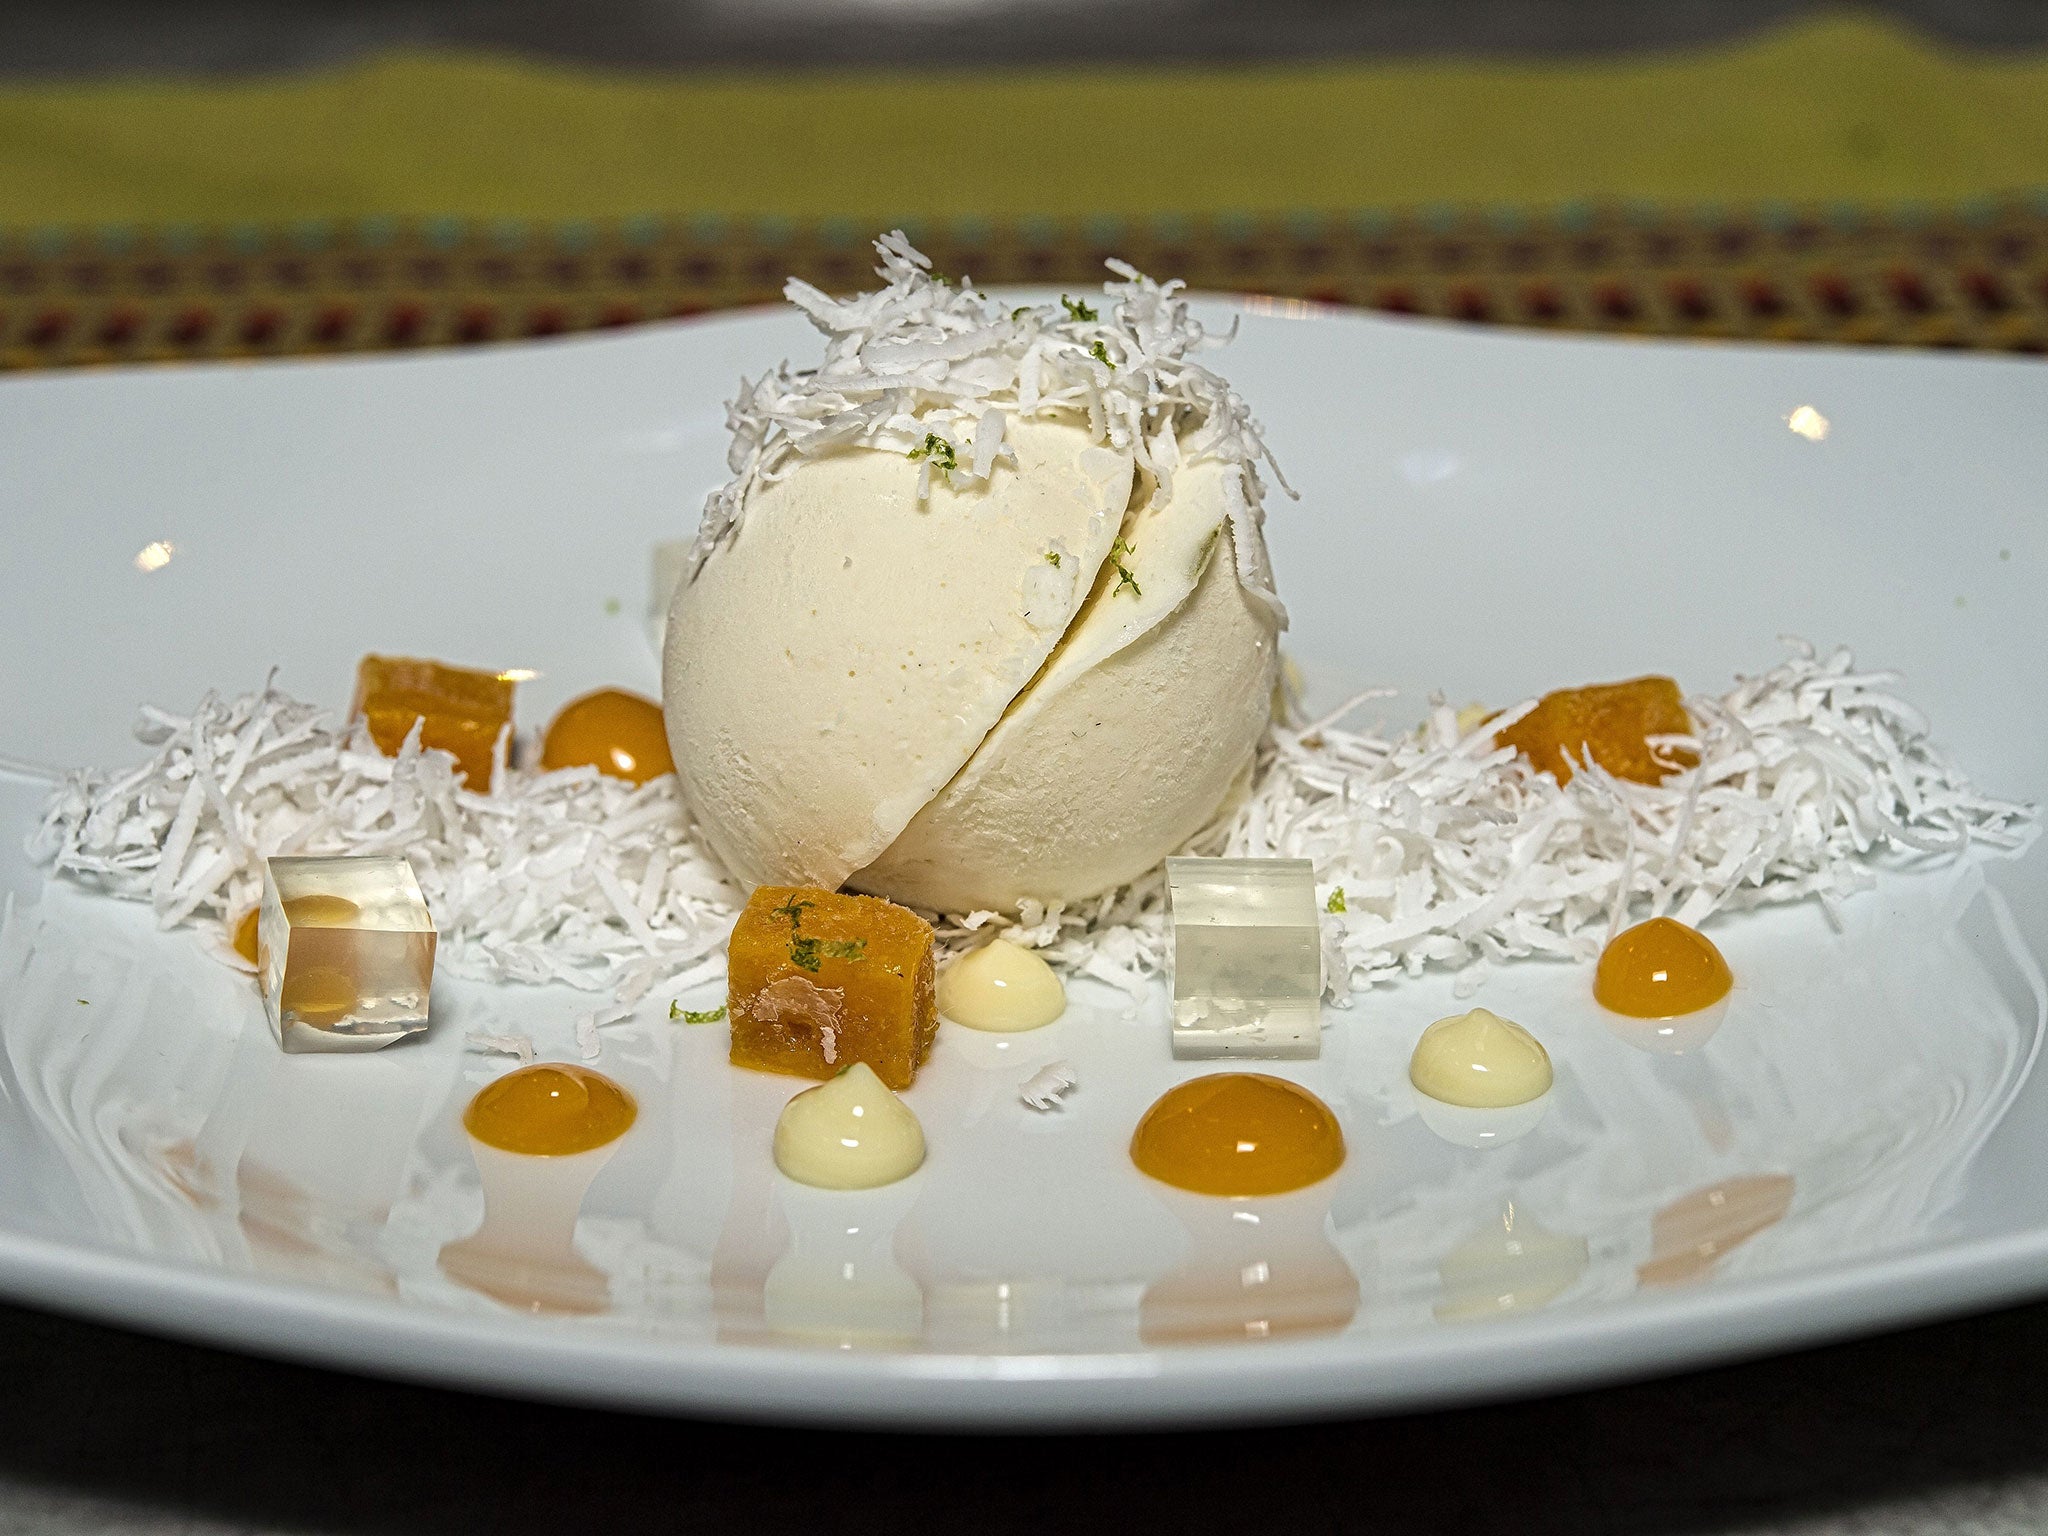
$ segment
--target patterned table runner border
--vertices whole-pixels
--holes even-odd
[[[2048,190],[1947,206],[1671,208],[1645,203],[1571,205],[1539,213],[1428,208],[1393,213],[1305,211],[1276,215],[898,220],[943,271],[990,285],[1093,284],[1112,254],[1201,290],[1240,292],[1485,323],[1633,334],[1844,342],[2048,353]],[[868,281],[867,230],[848,221],[646,216],[542,224],[515,220],[376,219],[263,226],[0,230],[0,369],[313,354],[488,342],[598,329],[774,302],[788,274],[843,292]]]

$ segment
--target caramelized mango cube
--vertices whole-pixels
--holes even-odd
[[[1571,781],[1574,763],[1582,763],[1588,753],[1600,767],[1620,778],[1654,786],[1670,773],[1697,765],[1697,755],[1688,749],[1669,747],[1654,751],[1646,737],[1691,734],[1693,729],[1676,682],[1668,677],[1647,676],[1624,682],[1560,690],[1544,695],[1533,711],[1495,735],[1498,744],[1519,750],[1536,769],[1553,773],[1561,786]]]
[[[366,655],[360,663],[351,714],[365,717],[373,740],[385,755],[396,755],[416,720],[422,721],[422,746],[451,752],[470,789],[481,792],[491,787],[495,743],[512,718],[513,682],[497,674],[454,667],[432,660]]]
[[[738,1066],[826,1080],[854,1062],[864,1062],[892,1089],[908,1088],[929,1052],[937,1029],[933,931],[920,917],[888,900],[809,887],[764,887],[755,891],[732,931],[728,957],[730,1060]]]

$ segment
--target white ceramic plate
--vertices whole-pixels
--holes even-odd
[[[1835,932],[1805,908],[1714,926],[1741,982],[1720,1032],[1684,1055],[1639,1051],[1601,1026],[1582,969],[1532,963],[1498,971],[1480,999],[1539,1030],[1561,1079],[1543,1124],[1515,1144],[1474,1152],[1441,1140],[1416,1115],[1401,1070],[1414,1035],[1453,1002],[1445,979],[1385,987],[1331,1020],[1321,1061],[1281,1065],[1339,1110],[1353,1151],[1339,1179],[1247,1209],[1161,1191],[1122,1152],[1144,1105],[1195,1068],[1167,1058],[1163,997],[1128,1018],[1118,997],[1082,986],[1062,1023],[1008,1040],[948,1028],[912,1094],[932,1155],[911,1182],[869,1195],[825,1196],[780,1181],[766,1139],[792,1081],[729,1070],[722,1028],[670,1025],[662,1004],[608,1033],[602,1066],[638,1094],[643,1117],[610,1159],[536,1184],[497,1172],[491,1218],[555,1261],[496,1288],[588,1309],[535,1316],[464,1283],[485,1194],[458,1120],[469,1094],[508,1064],[460,1049],[466,1028],[531,1029],[547,1055],[572,1059],[570,994],[446,985],[427,1041],[362,1059],[278,1056],[247,983],[135,909],[43,884],[18,851],[42,789],[0,774],[0,1091],[0,1292],[134,1326],[375,1372],[629,1407],[938,1425],[1123,1424],[1403,1407],[1542,1390],[1776,1348],[2048,1290],[2048,1098],[2027,1076],[2043,1026],[2048,854],[1886,879]],[[1663,670],[1704,691],[1774,663],[1789,632],[1898,668],[1948,748],[1994,793],[2047,793],[2048,369],[2017,361],[1544,339],[1252,305],[1227,364],[1303,495],[1270,520],[1295,653],[1321,699],[1373,682],[1403,689],[1389,716],[1415,719],[1428,693],[1501,702],[1565,683]],[[643,624],[649,545],[687,532],[722,463],[722,402],[741,374],[816,346],[801,320],[739,316],[609,338],[427,357],[26,377],[0,384],[0,753],[52,764],[128,762],[134,706],[256,686],[273,663],[290,691],[339,704],[366,649],[537,669],[520,702],[529,724],[589,685],[656,686]],[[1022,1108],[1016,1085],[1055,1056],[1078,1064],[1081,1089],[1054,1115]],[[1787,429],[1801,405],[1831,423],[1819,442]]]

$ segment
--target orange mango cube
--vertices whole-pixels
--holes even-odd
[[[496,741],[511,721],[514,684],[496,673],[459,668],[431,660],[367,655],[360,662],[351,714],[364,717],[379,751],[395,756],[416,721],[422,721],[422,746],[451,752],[469,789],[480,792],[490,789]]]
[[[1498,744],[1519,750],[1537,770],[1551,772],[1563,786],[1588,753],[1600,767],[1620,778],[1644,784],[1659,784],[1669,773],[1696,766],[1699,757],[1689,749],[1668,747],[1654,752],[1647,737],[1693,734],[1677,683],[1668,677],[1646,676],[1629,681],[1554,691],[1543,696],[1533,711],[1495,735]]]
[[[907,909],[879,898],[833,892],[818,887],[773,887],[756,889],[734,927],[728,951],[728,1006],[731,1029],[730,1061],[737,1066],[828,1080],[854,1062],[865,1062],[891,1089],[909,1088],[930,1050],[937,1029],[934,936],[930,926]]]

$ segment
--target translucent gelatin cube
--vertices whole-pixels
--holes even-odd
[[[427,1028],[437,934],[411,865],[401,856],[284,857],[269,859],[258,925],[257,962],[269,1023],[282,1049],[291,1052],[374,1050]]]
[[[480,792],[490,789],[496,743],[512,717],[514,681],[498,674],[449,666],[438,661],[369,655],[361,659],[351,713],[364,717],[379,750],[395,756],[416,721],[421,722],[421,745],[451,752],[470,789]]]
[[[1183,1060],[1229,1057],[1308,1058],[1319,1053],[1321,1012],[1321,942],[1312,863],[1303,859],[1169,858],[1167,864],[1173,1004],[1172,1053]]]
[[[909,1088],[931,1047],[937,1028],[934,937],[931,927],[909,910],[883,899],[810,887],[764,887],[755,891],[734,927],[728,954],[730,1061],[741,1067],[828,1079],[854,1062],[865,1062],[891,1089]]]

